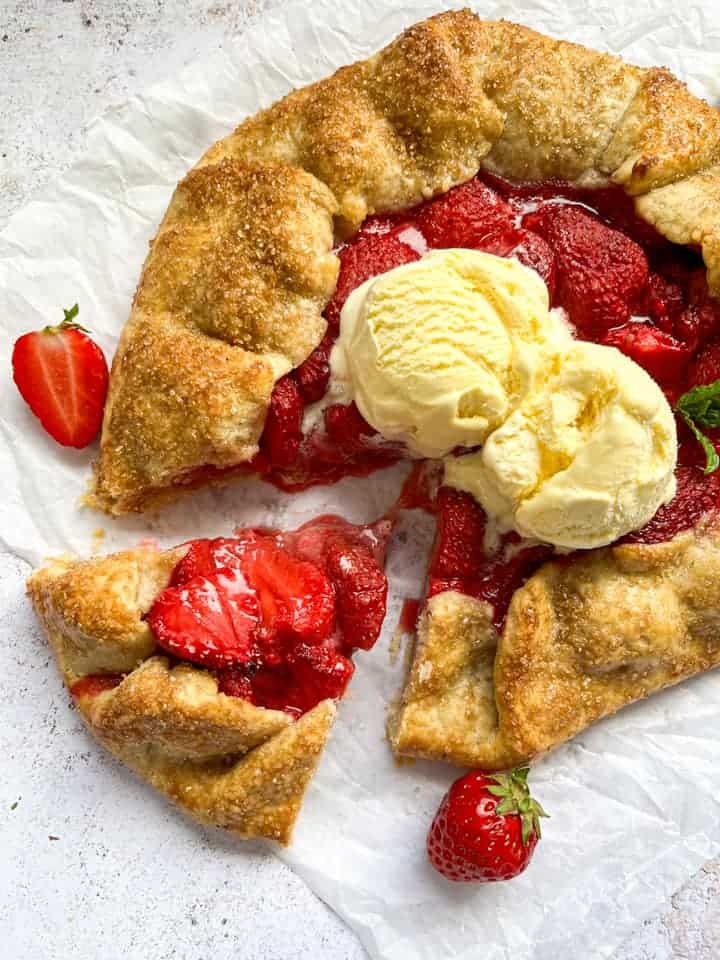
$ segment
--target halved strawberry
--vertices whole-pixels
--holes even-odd
[[[328,574],[336,589],[338,619],[343,635],[345,649],[357,648],[370,650],[377,640],[385,617],[387,594],[387,579],[378,564],[370,546],[358,542],[350,544],[339,537],[329,544],[326,554],[325,565]]]
[[[403,230],[401,226],[388,233],[363,234],[339,251],[340,269],[336,289],[324,312],[328,325],[328,331],[331,336],[336,336],[339,330],[341,310],[349,294],[363,283],[373,277],[384,273],[398,266],[418,260],[420,256],[418,252],[400,240],[397,234]]]
[[[292,465],[297,458],[302,438],[303,401],[297,384],[290,374],[279,379],[274,387],[261,441],[261,447],[267,454],[273,467],[287,467]]]
[[[257,594],[262,616],[263,634],[285,636],[289,634],[310,644],[317,644],[328,638],[334,629],[335,611],[335,596],[332,584],[322,570],[314,563],[296,558],[280,547],[270,538],[260,538],[246,548],[241,560],[241,569],[248,583]]]
[[[248,586],[243,574],[238,569],[222,568],[207,576],[197,576],[181,585],[169,587],[160,593],[147,615],[147,620],[159,645],[169,653],[181,659],[211,667],[221,667],[232,664],[253,662],[259,655],[256,640],[261,612],[255,594]]]
[[[511,208],[494,190],[478,179],[474,179],[453,189],[420,207],[415,217],[415,223],[425,238],[430,248],[474,247],[488,234],[513,226],[514,214]]]
[[[228,567],[239,569],[247,544],[256,541],[260,535],[251,530],[243,530],[241,536],[232,538],[199,539],[191,542],[187,551],[175,568],[171,577],[170,586],[179,586],[198,576],[209,576],[221,568]]]
[[[641,366],[660,384],[682,381],[691,355],[690,350],[669,334],[649,324],[633,322],[607,332],[601,340],[602,344],[615,347]]]
[[[21,394],[48,434],[61,445],[82,448],[93,441],[101,427],[108,382],[107,363],[101,350],[74,319],[79,311],[76,303],[71,309],[64,311],[65,317],[61,324],[23,335],[15,343],[12,356],[13,378]]]
[[[628,322],[632,313],[632,306],[645,290],[648,277],[648,265],[645,253],[641,247],[622,232],[607,225],[585,209],[573,204],[547,202],[523,218],[523,226],[541,235],[554,250],[557,267],[556,302],[567,310],[574,325],[587,335],[596,335]]]

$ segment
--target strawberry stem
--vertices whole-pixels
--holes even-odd
[[[67,309],[63,308],[64,318],[60,324],[52,325],[48,325],[44,327],[42,332],[48,334],[55,334],[65,330],[78,330],[84,333],[90,333],[87,329],[75,321],[79,313],[79,306],[76,302],[71,308]]]
[[[500,799],[496,807],[496,814],[501,815],[518,814],[521,819],[521,833],[523,845],[527,845],[534,829],[537,839],[541,838],[540,818],[549,816],[542,807],[530,794],[527,782],[530,767],[522,766],[508,772],[492,775],[491,779],[495,781],[496,786],[489,786],[487,791]]]

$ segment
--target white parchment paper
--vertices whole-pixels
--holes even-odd
[[[371,655],[358,655],[356,675],[300,818],[293,847],[280,855],[356,930],[371,955],[386,960],[440,960],[447,957],[528,960],[607,957],[638,922],[720,848],[720,749],[720,676],[705,675],[599,724],[534,767],[535,791],[551,814],[531,869],[512,883],[476,888],[453,887],[434,874],[424,859],[424,833],[440,798],[457,771],[426,762],[396,768],[383,737],[386,705],[397,693],[402,667],[390,660],[388,646],[403,598],[421,591],[424,557],[433,531],[427,518],[409,513],[388,562],[393,594],[383,638]],[[447,7],[434,0],[316,0],[269,14],[232,45],[103,116],[89,131],[86,153],[61,180],[12,218],[0,240],[0,543],[35,564],[52,551],[97,549],[97,527],[104,527],[103,551],[130,545],[150,534],[166,545],[199,535],[217,535],[245,522],[295,525],[322,511],[340,511],[351,520],[373,519],[395,499],[406,467],[290,498],[257,481],[241,482],[222,491],[203,491],[158,514],[114,522],[77,507],[94,452],[63,451],[45,437],[11,385],[11,342],[24,331],[61,318],[61,308],[80,302],[81,316],[110,356],[125,318],[146,249],[176,183],[208,145],[245,117],[290,90],[377,49],[412,21]],[[616,52],[639,64],[666,64],[713,103],[720,95],[720,9],[713,0],[679,5],[672,0],[639,0],[627,6],[592,0],[522,0],[473,4],[482,16],[511,18],[552,34]],[[192,825],[169,818],[168,831],[193,830]]]

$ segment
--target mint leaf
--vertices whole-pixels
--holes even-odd
[[[690,419],[705,426],[720,426],[720,379],[710,384],[696,386],[682,396],[678,402],[678,410],[685,419]]]
[[[720,465],[720,458],[714,446],[699,428],[698,424],[702,426],[711,427],[720,426],[720,378],[711,384],[696,386],[681,396],[677,404],[677,410],[704,450],[706,458],[705,475],[709,474],[717,470]]]

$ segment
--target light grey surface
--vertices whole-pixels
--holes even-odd
[[[74,952],[82,960],[121,955],[130,960],[195,960],[233,956],[248,960],[298,960],[306,957],[357,960],[365,955],[353,936],[286,867],[259,849],[223,842],[222,856],[229,866],[227,879],[210,891],[193,886],[193,861],[214,856],[209,833],[189,828],[187,849],[165,849],[162,837],[147,833],[158,845],[158,865],[151,875],[139,865],[135,875],[119,877],[113,869],[113,846],[136,842],[145,817],[139,812],[137,824],[103,824],[104,841],[85,842],[87,824],[67,820],[62,799],[70,790],[124,790],[130,776],[92,744],[72,711],[23,596],[24,564],[0,555],[0,669],[6,681],[0,747],[6,765],[0,788],[0,839],[5,861],[0,878],[0,925],[10,958],[48,960]],[[82,147],[85,127],[103,108],[172,73],[243,28],[249,17],[277,3],[246,0],[134,0],[97,2],[48,0],[0,1],[0,227],[9,214],[64,168]],[[715,960],[720,954],[720,868],[716,863],[699,872],[674,898],[661,915],[639,927],[614,960]],[[178,891],[163,887],[162,857],[187,858],[187,885]],[[24,727],[28,699],[48,705],[42,726]],[[176,816],[149,794],[147,816],[150,821]],[[33,812],[47,808],[48,792],[56,798],[54,817],[41,822]]]

